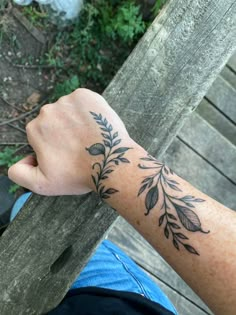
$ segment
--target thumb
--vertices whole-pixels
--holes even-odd
[[[43,186],[42,183],[45,179],[43,174],[40,169],[38,165],[36,157],[32,156],[27,156],[15,164],[11,166],[8,170],[8,177],[13,181],[19,185],[24,187],[32,191],[37,193],[37,189],[38,190]]]

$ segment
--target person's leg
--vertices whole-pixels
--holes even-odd
[[[127,256],[124,252],[111,242],[105,239],[99,246],[85,267],[69,289],[71,290],[82,287],[87,287],[91,286],[104,288],[123,291],[134,292],[142,295],[149,299],[162,305],[175,314],[178,314],[170,301],[160,288],[148,277],[148,275],[141,270],[132,259]],[[27,193],[20,196],[12,208],[11,221],[13,220],[24,204],[28,199],[32,193]]]
[[[77,288],[91,286],[104,288],[123,291],[134,292],[142,295],[149,299],[162,305],[175,314],[178,314],[175,308],[163,291],[150,279],[148,275],[139,268],[136,263],[114,244],[108,240],[104,240],[99,246],[89,261],[71,287],[70,290]]]
[[[29,192],[26,192],[28,193],[25,193],[18,198],[12,208],[10,217],[10,221],[12,221],[28,199],[31,195],[33,193]]]

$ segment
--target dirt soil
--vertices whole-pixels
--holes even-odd
[[[32,150],[27,144],[25,129],[25,125],[37,115],[41,106],[46,98],[52,86],[48,69],[43,69],[35,65],[45,50],[49,39],[49,36],[34,28],[22,14],[18,9],[11,6],[7,11],[1,14],[0,18],[0,22],[5,30],[3,38],[0,44],[0,71],[1,75],[0,80],[0,151],[2,151],[6,145],[19,144],[21,148],[18,153],[25,154]],[[0,175],[6,170],[0,169]]]

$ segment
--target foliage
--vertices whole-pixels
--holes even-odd
[[[14,194],[22,187],[16,184],[12,184],[9,189],[9,193]]]
[[[52,98],[55,100],[64,89],[62,85],[64,81],[68,91],[69,89],[70,80],[74,81],[76,75],[81,87],[85,86],[99,92],[102,92],[130,53],[139,37],[145,32],[145,25],[139,12],[139,8],[133,1],[117,0],[110,1],[100,0],[88,0],[85,5],[78,19],[73,25],[68,26],[62,30],[58,29],[53,46],[49,49],[40,62],[42,65],[49,65],[53,68],[55,80],[58,83]],[[70,90],[74,90],[72,86]]]
[[[153,8],[153,12],[155,16],[156,16],[164,5],[168,0],[157,0]]]
[[[74,75],[73,77],[61,83],[58,83],[55,87],[53,98],[56,100],[65,95],[69,94],[79,87],[79,80],[77,75]]]
[[[101,17],[100,21],[101,29],[104,30],[108,37],[111,37],[113,40],[118,38],[125,43],[130,42],[136,38],[136,36],[145,31],[145,25],[140,14],[140,8],[134,2],[130,1],[121,3],[121,5],[116,7],[113,11],[112,5],[106,1],[101,2],[103,5],[100,10],[101,12]]]
[[[17,145],[15,148],[5,147],[5,149],[1,152],[0,153],[0,166],[6,167],[8,168],[23,158],[23,156],[21,155],[16,155],[17,147]],[[19,185],[15,184],[14,184],[10,186],[9,191],[9,192],[13,194],[17,192],[20,187]]]
[[[25,6],[23,9],[23,13],[27,18],[35,27],[41,28],[46,27],[49,22],[49,14],[45,11],[38,9],[38,7],[34,6]]]
[[[16,155],[15,153],[17,149],[17,147],[15,148],[6,147],[1,153],[0,151],[0,166],[5,166],[9,168],[9,167],[17,162],[23,158],[23,156],[21,155]]]

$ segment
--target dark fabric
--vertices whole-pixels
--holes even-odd
[[[11,209],[15,201],[15,199],[14,194],[10,193],[9,190],[12,184],[15,184],[6,176],[0,176],[0,201],[1,199],[0,208],[0,227],[5,225],[9,223],[10,219],[10,217]]]
[[[90,287],[88,288],[83,288],[75,289],[70,291],[65,298],[57,308],[49,312],[48,315],[175,315],[158,304],[149,300],[142,296],[136,293],[126,292],[100,288],[94,287]]]

